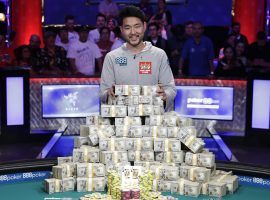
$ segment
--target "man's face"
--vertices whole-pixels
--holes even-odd
[[[61,40],[68,40],[68,31],[64,30],[61,30],[59,33],[59,38],[60,36]]]
[[[146,31],[146,23],[143,23],[139,18],[135,17],[127,17],[123,19],[123,24],[121,27],[121,31],[123,36],[129,45],[133,46],[134,47],[138,46],[143,40],[145,29]]]
[[[49,37],[45,39],[45,45],[48,46],[54,46],[55,44],[55,37],[53,36],[49,36]]]
[[[88,40],[88,31],[83,31],[79,32],[80,41],[85,42]]]
[[[66,23],[66,28],[69,30],[73,30],[74,28],[75,21],[71,19],[68,19]]]
[[[200,37],[201,36],[203,32],[203,28],[201,24],[193,24],[193,36],[196,37]]]
[[[110,33],[108,29],[103,29],[101,33],[100,34],[100,39],[104,41],[108,41],[110,38]]]
[[[105,26],[105,22],[106,22],[104,17],[100,16],[98,17],[97,18],[96,23],[96,27],[99,28],[104,27]]]
[[[112,32],[116,26],[115,25],[113,21],[111,20],[109,20],[107,24],[107,26]]]
[[[232,31],[233,33],[238,35],[240,32],[240,26],[239,25],[235,25],[232,27]]]
[[[158,36],[158,30],[156,26],[149,26],[149,34],[151,38],[157,38]]]
[[[187,24],[185,27],[185,35],[190,36],[192,36],[193,32],[193,24]]]

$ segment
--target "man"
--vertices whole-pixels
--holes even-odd
[[[188,21],[184,23],[184,33],[185,39],[187,39],[191,37],[192,37],[193,31],[193,21]]]
[[[100,13],[96,16],[96,29],[90,31],[89,33],[88,40],[89,40],[94,43],[97,43],[99,41],[100,37],[100,29],[105,26],[106,26],[106,16]],[[115,37],[113,32],[111,30],[110,35],[110,39],[113,43]]]
[[[106,16],[107,19],[112,18],[110,17],[114,18],[118,17],[119,12],[117,4],[111,0],[104,0],[102,1],[101,1],[98,7],[99,12]]]
[[[265,33],[266,32],[261,31],[257,33],[257,41],[253,43],[249,46],[248,53],[248,57],[250,60],[253,68],[256,69],[270,69],[270,43],[268,42],[267,41],[267,37]]]
[[[148,30],[149,36],[147,40],[148,42],[149,40],[152,44],[152,45],[162,49],[167,53],[168,53],[168,45],[167,41],[160,36],[160,28],[158,24],[154,22],[148,25]]]
[[[75,20],[74,16],[70,15],[67,15],[65,18],[65,28],[67,29],[68,33],[68,38],[70,43],[75,42],[73,41],[78,41],[79,37],[78,33],[74,30]],[[59,42],[61,40],[59,36],[57,34],[56,42]]]
[[[68,30],[64,27],[60,29],[59,32],[60,41],[56,41],[56,45],[59,46],[63,47],[67,52],[70,44],[68,36]]]
[[[207,37],[203,35],[203,31],[204,31],[203,25],[199,22],[195,22],[193,25],[193,37],[189,38],[185,43],[183,49],[179,64],[179,75],[182,76],[183,74],[183,67],[185,61],[189,62],[188,63],[187,74],[189,76],[209,76],[209,75],[213,76],[214,74],[214,65],[213,67],[214,51],[212,41]]]
[[[132,6],[129,6],[122,9],[119,16],[122,34],[126,41],[122,46],[108,53],[105,58],[102,71],[100,89],[102,102],[106,102],[108,95],[114,96],[114,84],[139,85],[160,85],[160,89],[157,91],[157,95],[162,97],[162,98],[166,103],[166,110],[170,111],[174,109],[174,99],[176,94],[176,90],[173,76],[171,71],[166,53],[162,49],[152,46],[150,42],[143,42],[144,34],[146,30],[146,25],[144,13],[136,7]]]
[[[232,34],[236,36],[236,43],[240,41],[246,43],[244,44],[248,45],[248,41],[246,36],[240,33],[240,27],[241,29],[240,24],[239,22],[234,22],[231,27],[232,29]]]
[[[79,41],[72,43],[69,48],[67,56],[69,58],[72,69],[75,74],[94,75],[95,73],[95,61],[97,61],[98,67],[100,70],[101,68],[102,62],[101,58],[102,56],[98,47],[96,44],[91,42],[87,40],[88,38],[88,31],[87,27],[83,26],[80,28],[79,35]]]

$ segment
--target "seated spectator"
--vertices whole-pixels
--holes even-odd
[[[111,48],[113,44],[114,43],[110,41],[110,31],[108,27],[102,27],[100,30],[100,39],[98,43],[97,44],[99,48],[102,55],[102,64],[103,66],[103,62],[105,57],[108,52],[110,52]],[[101,67],[100,72],[101,74],[102,69]]]
[[[115,18],[118,17],[119,11],[117,4],[112,0],[104,0],[102,1],[101,1],[98,7],[99,14],[100,13],[101,13],[106,16],[107,20],[108,19],[111,17]]]
[[[164,0],[158,0],[158,10],[156,14],[152,16],[149,22],[151,23],[154,22],[158,23],[160,26],[161,34],[162,38],[166,39],[166,41],[169,37],[170,31],[172,24],[172,15],[170,11],[166,9],[166,1]]]
[[[97,45],[87,40],[88,38],[88,31],[87,27],[83,26],[82,26],[79,31],[79,39],[78,41],[71,44],[69,49],[68,52],[67,57],[69,58],[73,73],[81,75],[94,75],[95,73],[95,61],[97,61],[98,67],[100,71],[102,67],[102,55]]]
[[[38,55],[40,55],[41,50],[40,45],[41,47],[41,40],[39,36],[35,34],[32,34],[30,37],[28,47],[29,45],[29,48],[31,52],[31,60],[32,68],[33,72],[35,72],[39,71],[39,69],[35,68],[39,66],[36,66],[36,65],[38,62]]]
[[[240,41],[236,43],[235,48],[236,58],[240,60],[245,67],[248,66],[247,52],[247,48],[245,43]]]
[[[99,41],[100,37],[100,28],[104,27],[105,25],[106,27],[106,16],[100,13],[96,16],[96,29],[90,31],[89,33],[88,40],[89,40],[94,43],[97,43]],[[114,34],[111,30],[110,35],[110,40],[113,42],[115,38]]]
[[[69,42],[73,42],[78,40],[79,38],[78,34],[74,29],[75,24],[75,20],[74,16],[70,15],[67,15],[65,18],[65,28],[67,29],[68,33],[68,38]],[[57,43],[61,40],[59,36],[57,34],[56,41]]]
[[[217,67],[215,70],[215,75],[219,77],[243,77],[245,74],[245,69],[241,61],[242,60],[237,59],[235,54],[234,51],[233,47],[229,46],[226,46],[224,49],[224,58],[222,58],[219,62]]]
[[[159,25],[156,23],[150,23],[148,26],[148,31],[149,37],[148,35],[147,41],[149,41],[153,44],[152,45],[162,49],[168,54],[168,45],[167,41],[160,36],[160,32]]]
[[[219,59],[222,59],[224,56],[224,47],[227,46],[232,46],[234,49],[236,41],[236,36],[234,34],[230,34],[226,39],[226,40],[222,47],[219,51]]]
[[[263,68],[270,69],[270,43],[268,42],[267,41],[267,37],[265,33],[266,32],[261,31],[257,33],[257,41],[251,44],[248,49],[248,57],[250,60],[253,68]]]
[[[13,54],[13,52],[11,48],[7,47],[6,43],[5,39],[6,41],[5,35],[1,34],[0,35],[0,67],[9,66],[12,64]]]
[[[67,52],[70,44],[68,36],[68,30],[64,27],[59,30],[59,35],[58,33],[60,40],[58,41],[56,41],[56,45],[62,47],[63,47]]]
[[[27,45],[22,45],[20,46],[14,50],[15,58],[14,62],[13,60],[13,65],[16,66],[30,66],[32,65],[31,60],[31,51],[29,46]]]
[[[29,46],[31,50],[41,49],[40,48],[41,44],[41,40],[39,36],[35,34],[32,34],[30,37],[29,42]]]
[[[146,22],[148,22],[152,16],[153,14],[153,9],[149,2],[149,0],[140,0],[138,7],[144,12],[146,18]]]
[[[44,33],[44,48],[37,54],[37,58],[36,63],[33,64],[38,73],[47,74],[62,74],[63,72],[68,73],[69,69],[69,65],[68,61],[66,57],[67,52],[61,47],[55,45],[55,41],[56,35],[52,32],[49,31]]]
[[[116,27],[114,30],[115,38],[115,40],[111,48],[111,51],[118,48],[122,46],[125,42],[124,38],[122,36],[121,32],[120,27]]]
[[[248,41],[246,36],[242,34],[241,35],[240,29],[241,27],[239,22],[236,22],[232,23],[231,30],[232,28],[232,34],[235,35],[236,38],[235,39],[236,42],[241,41],[245,43],[247,45],[248,45]]]
[[[108,19],[107,26],[110,30],[110,31],[114,31],[114,30],[117,26],[117,20],[113,18],[109,18],[111,19]]]

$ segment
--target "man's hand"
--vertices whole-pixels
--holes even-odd
[[[166,101],[167,100],[167,96],[165,92],[165,91],[161,85],[159,85],[159,88],[157,90],[157,96],[161,96],[163,101]]]
[[[112,97],[115,97],[115,92],[114,94],[115,86],[114,84],[112,87],[107,90],[108,95]]]

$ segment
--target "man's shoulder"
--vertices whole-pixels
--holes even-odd
[[[162,49],[158,47],[154,46],[152,46],[150,50],[151,54],[152,53],[165,54],[165,51]]]

